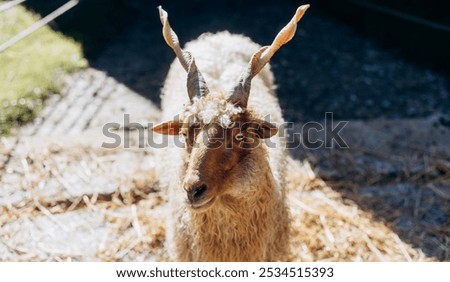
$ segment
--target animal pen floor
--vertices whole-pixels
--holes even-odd
[[[2,138],[0,207],[0,260],[7,261],[90,261],[94,260],[117,261],[165,260],[164,251],[166,207],[154,171],[156,164],[153,148],[139,149],[138,131],[122,127],[116,131],[130,142],[130,148],[103,149],[101,143],[112,141],[101,133],[101,126],[106,122],[116,121],[121,124],[122,113],[131,113],[130,121],[142,122],[158,121],[159,110],[151,103],[97,70],[89,69],[67,78],[67,87],[62,96],[53,96],[46,109],[34,124],[22,129],[15,138]],[[375,173],[364,183],[356,181],[333,182],[340,187],[333,188],[321,178],[306,159],[301,161],[290,158],[288,176],[289,205],[292,215],[292,256],[288,260],[317,261],[409,261],[449,260],[448,201],[448,183],[440,183],[448,179],[449,171],[448,162],[436,160],[429,159],[425,167],[414,168],[413,177],[401,181],[394,179],[386,184],[370,185],[378,180]],[[357,162],[352,154],[338,152],[326,157],[332,164],[346,162],[343,166],[354,176],[364,174],[364,165],[351,163]],[[440,173],[436,178],[422,185],[419,177],[437,168]],[[417,119],[415,123],[427,123],[430,119]],[[382,159],[386,156],[369,155],[369,157]],[[363,126],[370,132],[370,123]],[[355,123],[356,131],[363,129]],[[334,173],[345,173],[336,169]]]
[[[382,50],[328,19],[312,14],[299,28],[299,36],[278,57],[273,67],[279,86],[278,92],[287,120],[297,122],[291,130],[297,132],[307,120],[323,120],[321,114],[331,108],[337,119],[350,120],[342,132],[349,149],[291,150],[288,169],[288,197],[292,218],[292,256],[285,259],[297,261],[450,261],[450,119],[448,115],[448,82],[443,76],[399,60],[396,55]],[[165,73],[173,56],[162,41],[157,16],[148,14],[147,6],[136,13],[133,26],[91,63],[92,68],[66,77],[66,87],[60,95],[51,96],[44,110],[34,123],[20,129],[15,137],[0,138],[0,261],[144,261],[166,261],[164,247],[166,206],[154,170],[158,164],[152,147],[140,148],[139,131],[124,126],[123,114],[130,114],[130,121],[145,124],[159,120],[158,97]],[[115,131],[130,144],[129,148],[105,149],[101,145],[112,140],[102,133],[102,125],[114,121],[120,125]],[[263,26],[262,20],[255,20],[246,32],[261,42],[267,42],[266,35],[274,26]],[[181,19],[172,23],[179,34],[197,35],[205,31],[182,25]],[[221,19],[202,13],[200,19],[217,28],[222,27]],[[272,17],[280,6],[260,8],[257,12]],[[327,42],[336,42],[334,51],[326,50]],[[236,19],[228,17],[224,20],[242,26]],[[306,93],[294,98],[290,93]],[[355,67],[358,62],[364,62],[363,66]],[[404,113],[403,108],[413,112]]]

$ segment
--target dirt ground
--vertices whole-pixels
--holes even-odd
[[[311,8],[300,25],[296,37],[275,56],[272,63],[278,87],[277,91],[287,120],[295,123],[290,133],[300,132],[303,125],[310,121],[324,123],[325,112],[332,112],[336,122],[349,121],[341,133],[349,148],[308,150],[303,146],[291,148],[288,177],[289,200],[293,225],[291,260],[314,261],[450,261],[450,99],[448,78],[444,75],[408,62],[394,50],[383,49],[377,42],[354,32],[352,28]],[[67,78],[67,87],[62,93],[51,98],[46,109],[34,123],[22,129],[16,137],[2,138],[0,144],[0,260],[58,260],[92,260],[121,261],[164,260],[165,206],[154,170],[157,160],[153,157],[155,148],[139,148],[140,138],[137,131],[123,126],[123,114],[129,112],[131,121],[143,124],[159,120],[159,93],[173,55],[162,39],[155,5],[139,1],[123,1],[124,12],[133,15],[124,32],[119,32],[89,58],[92,68]],[[295,3],[260,5],[252,9],[232,0],[214,7],[201,5],[195,1],[188,4],[166,3],[172,25],[184,43],[206,31],[228,30],[248,35],[260,44],[266,44],[295,10]],[[121,125],[115,131],[131,143],[131,148],[104,149],[100,144],[110,141],[101,131],[106,122],[116,122]]]

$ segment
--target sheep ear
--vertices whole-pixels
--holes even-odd
[[[167,121],[169,122],[164,122],[152,127],[152,131],[162,134],[167,135],[178,135],[182,127],[182,123],[177,121]]]
[[[278,131],[277,126],[267,121],[256,119],[258,120],[254,120],[249,123],[247,129],[246,127],[246,131],[254,135],[258,138],[263,139],[269,138],[276,134]]]

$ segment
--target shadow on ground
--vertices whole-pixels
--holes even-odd
[[[323,117],[324,112],[332,112],[340,119],[369,119],[382,116],[392,118],[426,116],[436,112],[450,113],[449,84],[448,78],[429,69],[412,64],[403,58],[399,49],[392,45],[390,50],[381,49],[382,43],[371,39],[371,34],[362,35],[353,30],[356,26],[347,25],[323,12],[319,5],[315,5],[313,0],[313,5],[299,26],[297,36],[273,58],[272,64],[278,86],[278,92],[286,117],[295,121],[316,120]],[[194,39],[204,32],[212,32],[224,30],[247,35],[262,45],[268,44],[279,29],[288,21],[298,5],[297,1],[285,1],[281,4],[268,1],[217,1],[212,5],[202,1],[166,1],[154,2],[134,0],[130,1],[111,0],[89,1],[81,0],[79,6],[56,22],[55,27],[83,42],[86,54],[92,66],[105,71],[140,94],[158,103],[160,90],[169,66],[174,57],[171,50],[164,44],[156,6],[161,3],[169,13],[171,22],[182,43]],[[44,4],[38,0],[29,0],[28,6],[44,15],[66,1],[60,0]],[[429,45],[438,45],[437,41]]]

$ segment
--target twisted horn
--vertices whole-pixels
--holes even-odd
[[[188,95],[191,101],[192,101],[194,97],[199,97],[207,95],[210,92],[203,77],[201,73],[197,68],[195,61],[191,53],[187,51],[181,49],[178,37],[171,27],[168,20],[168,13],[160,6],[158,6],[159,13],[161,22],[163,26],[162,30],[163,36],[168,46],[172,48],[181,64],[188,74],[187,77],[187,85]]]
[[[270,46],[265,46],[261,48],[256,52],[255,52],[250,61],[246,70],[242,73],[236,86],[232,90],[232,94],[229,99],[231,102],[244,108],[247,106],[249,96],[251,87],[251,79],[256,76],[269,61],[272,57],[280,48],[282,46],[288,42],[294,37],[298,23],[310,5],[302,5],[297,9],[295,14],[291,20],[277,35]]]

